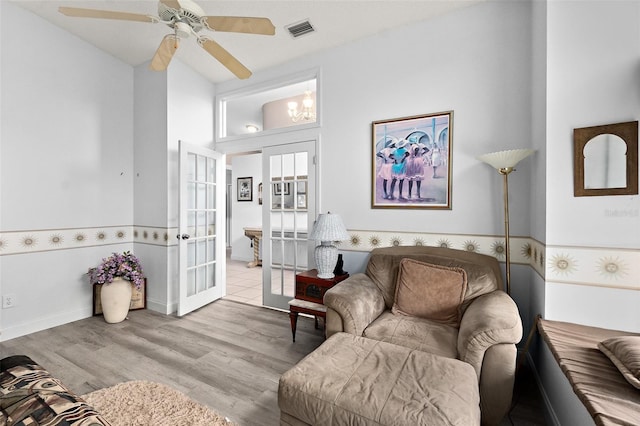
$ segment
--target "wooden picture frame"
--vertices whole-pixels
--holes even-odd
[[[147,291],[147,280],[148,279],[144,278],[144,282],[140,290],[137,290],[133,284],[132,287],[132,294],[130,306],[129,311],[133,310],[146,309],[147,305],[146,297]],[[103,313],[101,303],[100,295],[101,289],[103,284],[93,284],[93,316],[100,315]]]
[[[237,201],[252,201],[253,191],[253,177],[238,177],[237,180]]]
[[[453,111],[435,113],[372,122],[372,193],[371,204],[372,208],[435,209],[451,209],[452,155],[452,141]]]
[[[638,121],[626,122],[574,129],[574,197],[591,196],[637,195],[639,191],[638,178]]]

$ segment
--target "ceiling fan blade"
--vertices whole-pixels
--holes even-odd
[[[182,8],[178,0],[159,0],[160,2],[168,7],[173,9],[178,10],[182,9]]]
[[[150,16],[139,14],[124,12],[89,9],[69,7],[59,7],[59,12],[67,16],[73,17],[92,18],[108,19],[123,20],[145,22],[156,22],[157,18]]]
[[[251,71],[242,64],[226,50],[216,42],[207,38],[202,37],[197,40],[200,46],[216,59],[230,71],[240,79],[244,79],[248,78],[252,75]]]
[[[204,19],[210,29],[215,31],[226,32],[247,33],[254,34],[271,35],[275,35],[275,28],[271,21],[267,18],[257,17],[243,17],[221,16],[206,16]]]
[[[156,71],[165,71],[169,65],[179,45],[179,38],[172,34],[169,34],[164,37],[155,53],[149,66],[150,69]]]

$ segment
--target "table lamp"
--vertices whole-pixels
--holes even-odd
[[[320,241],[320,245],[316,246],[314,253],[314,257],[318,272],[318,277],[324,279],[332,279],[334,275],[333,271],[336,265],[338,257],[338,248],[332,243],[335,241],[342,241],[351,239],[339,215],[328,212],[327,214],[320,214],[314,223],[311,234],[309,236],[309,240],[313,240]]]
[[[510,272],[510,258],[509,235],[509,212],[508,189],[508,175],[515,170],[516,164],[536,151],[529,149],[515,149],[513,150],[506,150],[482,155],[477,158],[495,168],[503,177],[504,216],[505,230],[505,258],[506,280],[506,289],[509,296],[511,291]]]

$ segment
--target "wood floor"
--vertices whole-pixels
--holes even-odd
[[[131,311],[128,320],[118,324],[106,324],[101,316],[90,318],[0,343],[0,358],[16,354],[26,354],[60,379],[79,395],[130,380],[146,380],[164,383],[181,391],[241,425],[278,425],[279,411],[277,404],[277,391],[279,376],[322,343],[322,331],[314,329],[314,320],[300,316],[296,337],[296,343],[292,343],[288,313],[226,300],[220,300],[182,318],[162,315],[148,310]],[[503,425],[545,425],[538,393],[529,374],[523,374],[519,379],[517,404]]]

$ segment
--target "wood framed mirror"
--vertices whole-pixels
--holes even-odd
[[[574,129],[574,196],[638,195],[638,121],[627,122]]]

